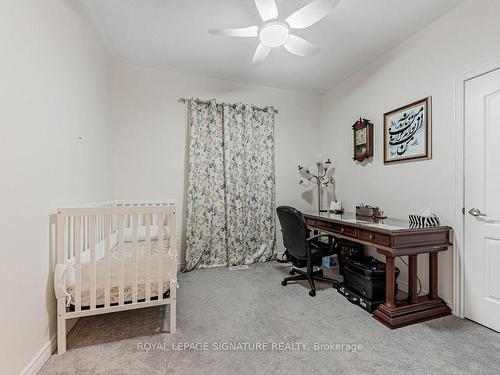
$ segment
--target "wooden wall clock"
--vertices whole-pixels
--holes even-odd
[[[359,162],[363,161],[368,158],[373,156],[373,124],[368,120],[361,118],[352,126],[354,137],[354,155],[353,159]]]

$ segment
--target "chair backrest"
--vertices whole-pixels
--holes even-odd
[[[290,253],[294,257],[303,259],[307,257],[307,245],[306,240],[308,233],[304,218],[301,212],[292,207],[286,206],[281,206],[276,209],[281,226],[281,229],[283,237],[284,246]]]

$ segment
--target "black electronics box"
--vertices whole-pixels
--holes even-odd
[[[367,257],[363,259],[354,259],[348,257],[344,259],[344,285],[346,287],[365,299],[372,301],[385,300],[386,266],[384,262],[379,261],[372,257]],[[398,277],[400,270],[395,267],[395,280]],[[395,291],[397,291],[397,286],[395,285]]]
[[[337,289],[337,290],[341,295],[345,296],[348,301],[354,304],[359,306],[366,311],[372,314],[378,306],[384,302],[384,300],[379,300],[373,301],[363,297],[358,294],[354,291],[346,287],[344,283],[339,283]]]
[[[364,249],[363,245],[346,240],[342,239],[335,240],[335,243],[339,267],[339,271],[340,275],[344,276],[344,260],[347,258],[361,260],[364,258]]]

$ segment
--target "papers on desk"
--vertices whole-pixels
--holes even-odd
[[[405,229],[400,227],[385,224],[381,223],[374,223],[369,221],[353,219],[344,219],[343,221],[355,224],[360,224],[377,228],[389,230],[398,230]]]
[[[342,221],[355,224],[367,224],[371,222],[361,220],[353,219],[343,219]]]
[[[400,230],[405,228],[403,228],[389,225],[381,223],[367,223],[363,222],[363,226],[364,225],[370,226],[382,229],[391,230]]]

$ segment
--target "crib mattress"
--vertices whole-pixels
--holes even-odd
[[[146,271],[148,265],[145,242],[143,241],[138,243],[138,249],[137,264],[132,256],[132,243],[128,242],[124,244],[124,260],[123,264],[124,274],[124,302],[131,302],[133,297],[134,273],[134,269],[136,266],[137,280],[137,300],[143,300],[146,296]],[[163,259],[163,282],[161,286],[160,292],[163,296],[170,290],[170,282],[176,280],[177,266],[175,256],[167,252],[168,246],[164,243],[164,248],[160,249],[157,241],[151,241],[151,256],[150,297],[158,297],[159,290],[158,285],[158,275],[160,259],[160,254],[164,254]],[[111,271],[110,284],[110,304],[119,303],[119,279],[121,263],[118,257],[119,251],[118,246],[114,246],[110,251],[111,257],[110,267]],[[103,258],[96,263],[96,306],[105,305],[105,296],[107,263]],[[90,289],[91,271],[89,263],[81,263],[81,308],[90,307]],[[70,302],[74,307],[75,303],[75,285],[70,285],[67,290],[71,297]]]

